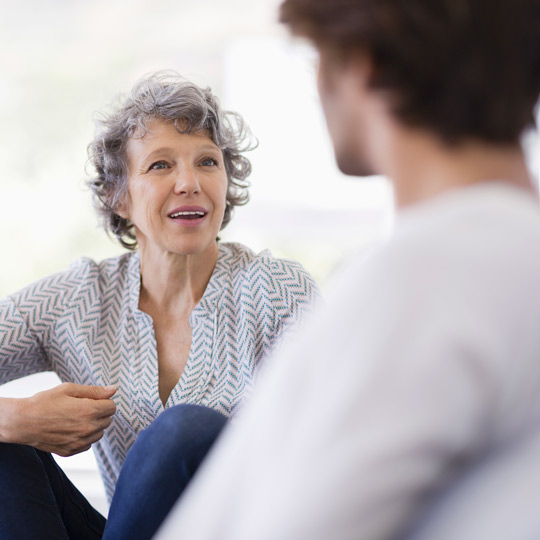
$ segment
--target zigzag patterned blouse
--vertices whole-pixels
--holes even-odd
[[[40,371],[55,371],[62,381],[88,385],[118,385],[114,400],[118,408],[112,423],[94,449],[109,499],[112,495],[125,456],[139,433],[151,423],[164,409],[159,397],[157,351],[152,318],[139,309],[140,270],[138,253],[130,253],[98,263],[86,258],[79,260],[67,270],[44,279],[0,301],[0,384]],[[166,408],[181,403],[194,403],[204,405],[229,415],[249,390],[261,360],[274,347],[286,330],[299,320],[319,294],[317,284],[301,265],[295,262],[274,258],[266,251],[256,254],[240,244],[220,243],[217,263],[202,299],[191,314],[190,321],[193,331],[191,351],[184,371],[166,403]]]

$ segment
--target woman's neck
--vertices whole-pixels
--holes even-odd
[[[179,255],[161,250],[155,247],[140,246],[140,261],[141,283],[139,301],[139,308],[146,312],[158,310],[171,313],[185,312],[189,314],[202,297],[209,281],[216,263],[218,254],[218,247],[216,242],[203,252],[190,255]]]

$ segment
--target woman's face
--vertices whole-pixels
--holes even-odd
[[[205,133],[180,134],[172,123],[156,120],[148,123],[146,134],[141,138],[130,138],[127,143],[128,173],[128,198],[117,213],[123,217],[130,219],[135,228],[137,240],[141,250],[156,249],[181,255],[199,254],[215,248],[216,238],[222,222],[225,209],[227,181],[222,152]]]

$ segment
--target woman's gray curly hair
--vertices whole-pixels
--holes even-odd
[[[222,110],[217,99],[208,88],[203,89],[171,71],[159,71],[143,78],[136,83],[130,93],[119,98],[119,102],[111,113],[102,113],[95,118],[96,130],[94,139],[88,146],[89,162],[95,170],[95,176],[86,181],[93,194],[94,206],[106,231],[115,235],[124,247],[134,250],[138,248],[133,225],[129,220],[118,215],[116,210],[127,195],[128,175],[126,144],[131,136],[143,137],[146,132],[147,122],[156,119],[173,122],[180,133],[205,132],[222,151],[228,182],[225,210],[221,230],[229,223],[234,207],[245,204],[249,200],[247,178],[251,172],[251,162],[241,154],[256,147],[251,132],[239,114]]]

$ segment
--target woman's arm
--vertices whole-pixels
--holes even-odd
[[[301,324],[309,313],[313,311],[322,300],[320,290],[315,280],[300,263],[283,259],[275,259],[270,266],[272,282],[272,291],[270,295],[271,307],[274,318],[274,327],[269,346],[269,352],[279,346],[285,335]]]
[[[8,297],[0,301],[0,384],[29,375],[45,371],[51,371],[51,367],[44,349],[44,339],[48,332],[47,326],[42,324],[40,329],[39,320],[36,316],[36,325],[29,325],[27,315],[34,312],[40,308],[38,299],[34,298],[28,301],[22,292],[14,298]]]
[[[84,386],[68,383],[37,394],[29,398],[17,399],[0,398],[0,442],[24,444],[65,456],[74,454],[85,450],[102,436],[104,430],[110,423],[115,410],[114,402],[110,399],[115,392],[114,387]],[[54,370],[51,360],[51,347],[58,347],[58,342],[53,338],[58,322],[65,312],[67,299],[71,293],[87,281],[86,269],[81,265],[82,271],[77,280],[68,272],[46,278],[7,298],[0,301],[0,384],[35,373]]]

